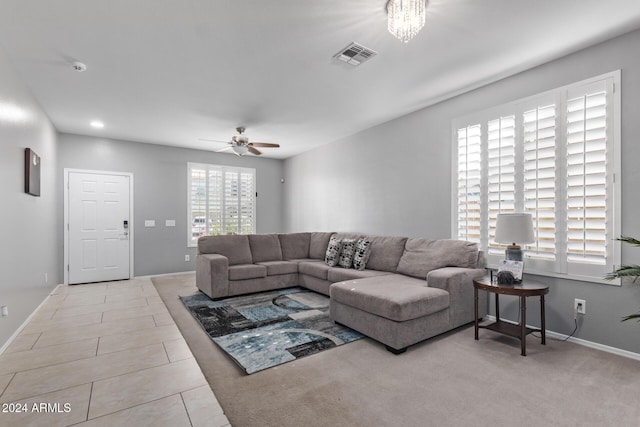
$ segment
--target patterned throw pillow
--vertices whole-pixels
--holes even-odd
[[[371,252],[371,240],[367,237],[363,237],[357,240],[355,247],[355,253],[353,259],[353,268],[361,271],[365,269],[368,260]]]
[[[343,245],[339,260],[339,266],[345,268],[351,268],[355,252],[356,243],[356,239],[345,239],[342,241]]]
[[[331,237],[325,256],[325,263],[330,266],[333,267],[338,264],[340,254],[342,250],[342,240]]]

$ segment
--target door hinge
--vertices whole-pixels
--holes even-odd
[[[255,197],[258,197],[258,192],[256,192],[255,195]]]
[[[67,271],[70,271],[70,268],[68,263],[67,267]]]

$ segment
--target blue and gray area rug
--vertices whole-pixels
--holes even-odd
[[[297,287],[230,298],[214,301],[201,293],[181,298],[183,302],[214,342],[228,354],[249,374],[253,373],[362,338],[362,334],[335,323],[329,317],[329,297]]]

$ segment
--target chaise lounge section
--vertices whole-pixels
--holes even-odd
[[[395,353],[403,352],[410,345],[474,321],[473,278],[484,275],[484,256],[473,243],[453,240],[412,239],[404,237],[375,236],[366,238],[369,243],[369,257],[364,270],[328,265],[324,260],[331,237],[341,242],[347,239],[355,240],[365,237],[359,234],[315,232],[281,234],[210,236],[199,238],[196,275],[196,284],[201,291],[213,299],[294,286],[300,286],[330,296],[330,314],[333,320],[358,331],[386,345],[387,349]],[[480,302],[481,316],[486,315],[486,303]]]

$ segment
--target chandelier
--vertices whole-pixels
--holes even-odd
[[[410,40],[424,27],[425,20],[427,0],[389,0],[387,4],[388,20],[388,29],[390,33],[400,40],[406,43]]]

